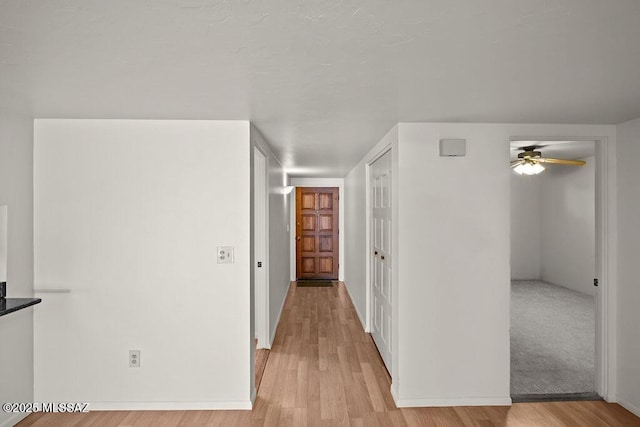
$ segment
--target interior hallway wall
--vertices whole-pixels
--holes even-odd
[[[90,402],[90,409],[250,409],[250,233],[250,145],[249,122],[241,121],[71,120],[36,120],[34,159],[35,213],[35,279],[38,288],[70,288],[69,294],[48,294],[35,315],[35,401]],[[217,246],[234,246],[234,263],[217,263]],[[128,350],[141,350],[140,368],[128,367]]]
[[[288,177],[285,170],[267,142],[255,126],[251,125],[251,142],[258,146],[267,158],[268,200],[268,260],[269,290],[269,331],[270,341],[272,344],[290,283],[289,277],[290,265],[289,249],[290,207],[289,195],[284,193],[284,187],[288,185]]]
[[[17,115],[0,113],[0,205],[8,205],[7,297],[33,297],[33,119]],[[0,318],[0,336],[2,340],[0,355],[0,402],[34,402],[33,387],[34,382],[33,359],[33,312],[44,304],[40,305],[9,314]],[[27,414],[13,414],[0,411],[0,426],[12,426]]]

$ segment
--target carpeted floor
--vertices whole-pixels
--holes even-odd
[[[511,288],[511,395],[530,394],[577,393],[594,391],[595,298],[569,289],[540,281],[512,281]]]

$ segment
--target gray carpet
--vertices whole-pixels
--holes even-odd
[[[540,281],[512,281],[511,286],[511,395],[529,394],[578,393],[594,391],[595,298],[569,289]]]

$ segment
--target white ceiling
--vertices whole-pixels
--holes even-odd
[[[515,160],[518,154],[522,152],[522,148],[533,146],[538,147],[534,150],[541,152],[542,157],[556,158],[573,160],[582,159],[595,155],[595,141],[565,141],[541,140],[532,141],[518,140],[510,142],[510,159]],[[553,165],[544,165],[548,167]]]
[[[377,0],[346,1],[328,0],[305,1],[119,0],[0,0],[0,110],[25,112],[36,117],[200,119],[249,119],[256,124],[293,175],[342,176],[398,121],[585,123],[613,124],[640,117],[640,0],[417,0],[397,2]]]

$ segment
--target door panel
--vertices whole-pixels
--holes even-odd
[[[315,250],[315,240],[316,240],[315,236],[303,236],[301,242],[302,242],[301,246],[303,252],[314,252]]]
[[[302,273],[305,274],[312,274],[316,271],[316,267],[315,258],[313,258],[303,257],[301,262],[302,268]]]
[[[315,194],[313,193],[306,192],[302,194],[301,201],[301,208],[304,210],[315,210]]]
[[[331,237],[322,236],[320,239],[319,251],[322,252],[333,252],[333,238]]]
[[[297,264],[296,273],[297,279],[338,279],[338,188],[328,187],[297,187],[296,192],[296,254]]]
[[[302,217],[302,230],[305,231],[309,231],[313,232],[316,231],[316,217],[315,215],[303,214]]]
[[[333,194],[331,193],[319,193],[319,205],[321,210],[333,210]]]
[[[391,372],[392,349],[391,344],[392,316],[391,296],[393,289],[391,270],[391,228],[392,224],[391,209],[391,152],[389,151],[370,165],[371,222],[371,240],[372,244],[371,263],[371,272],[372,290],[371,301],[372,327],[371,334],[382,358],[389,372]]]

